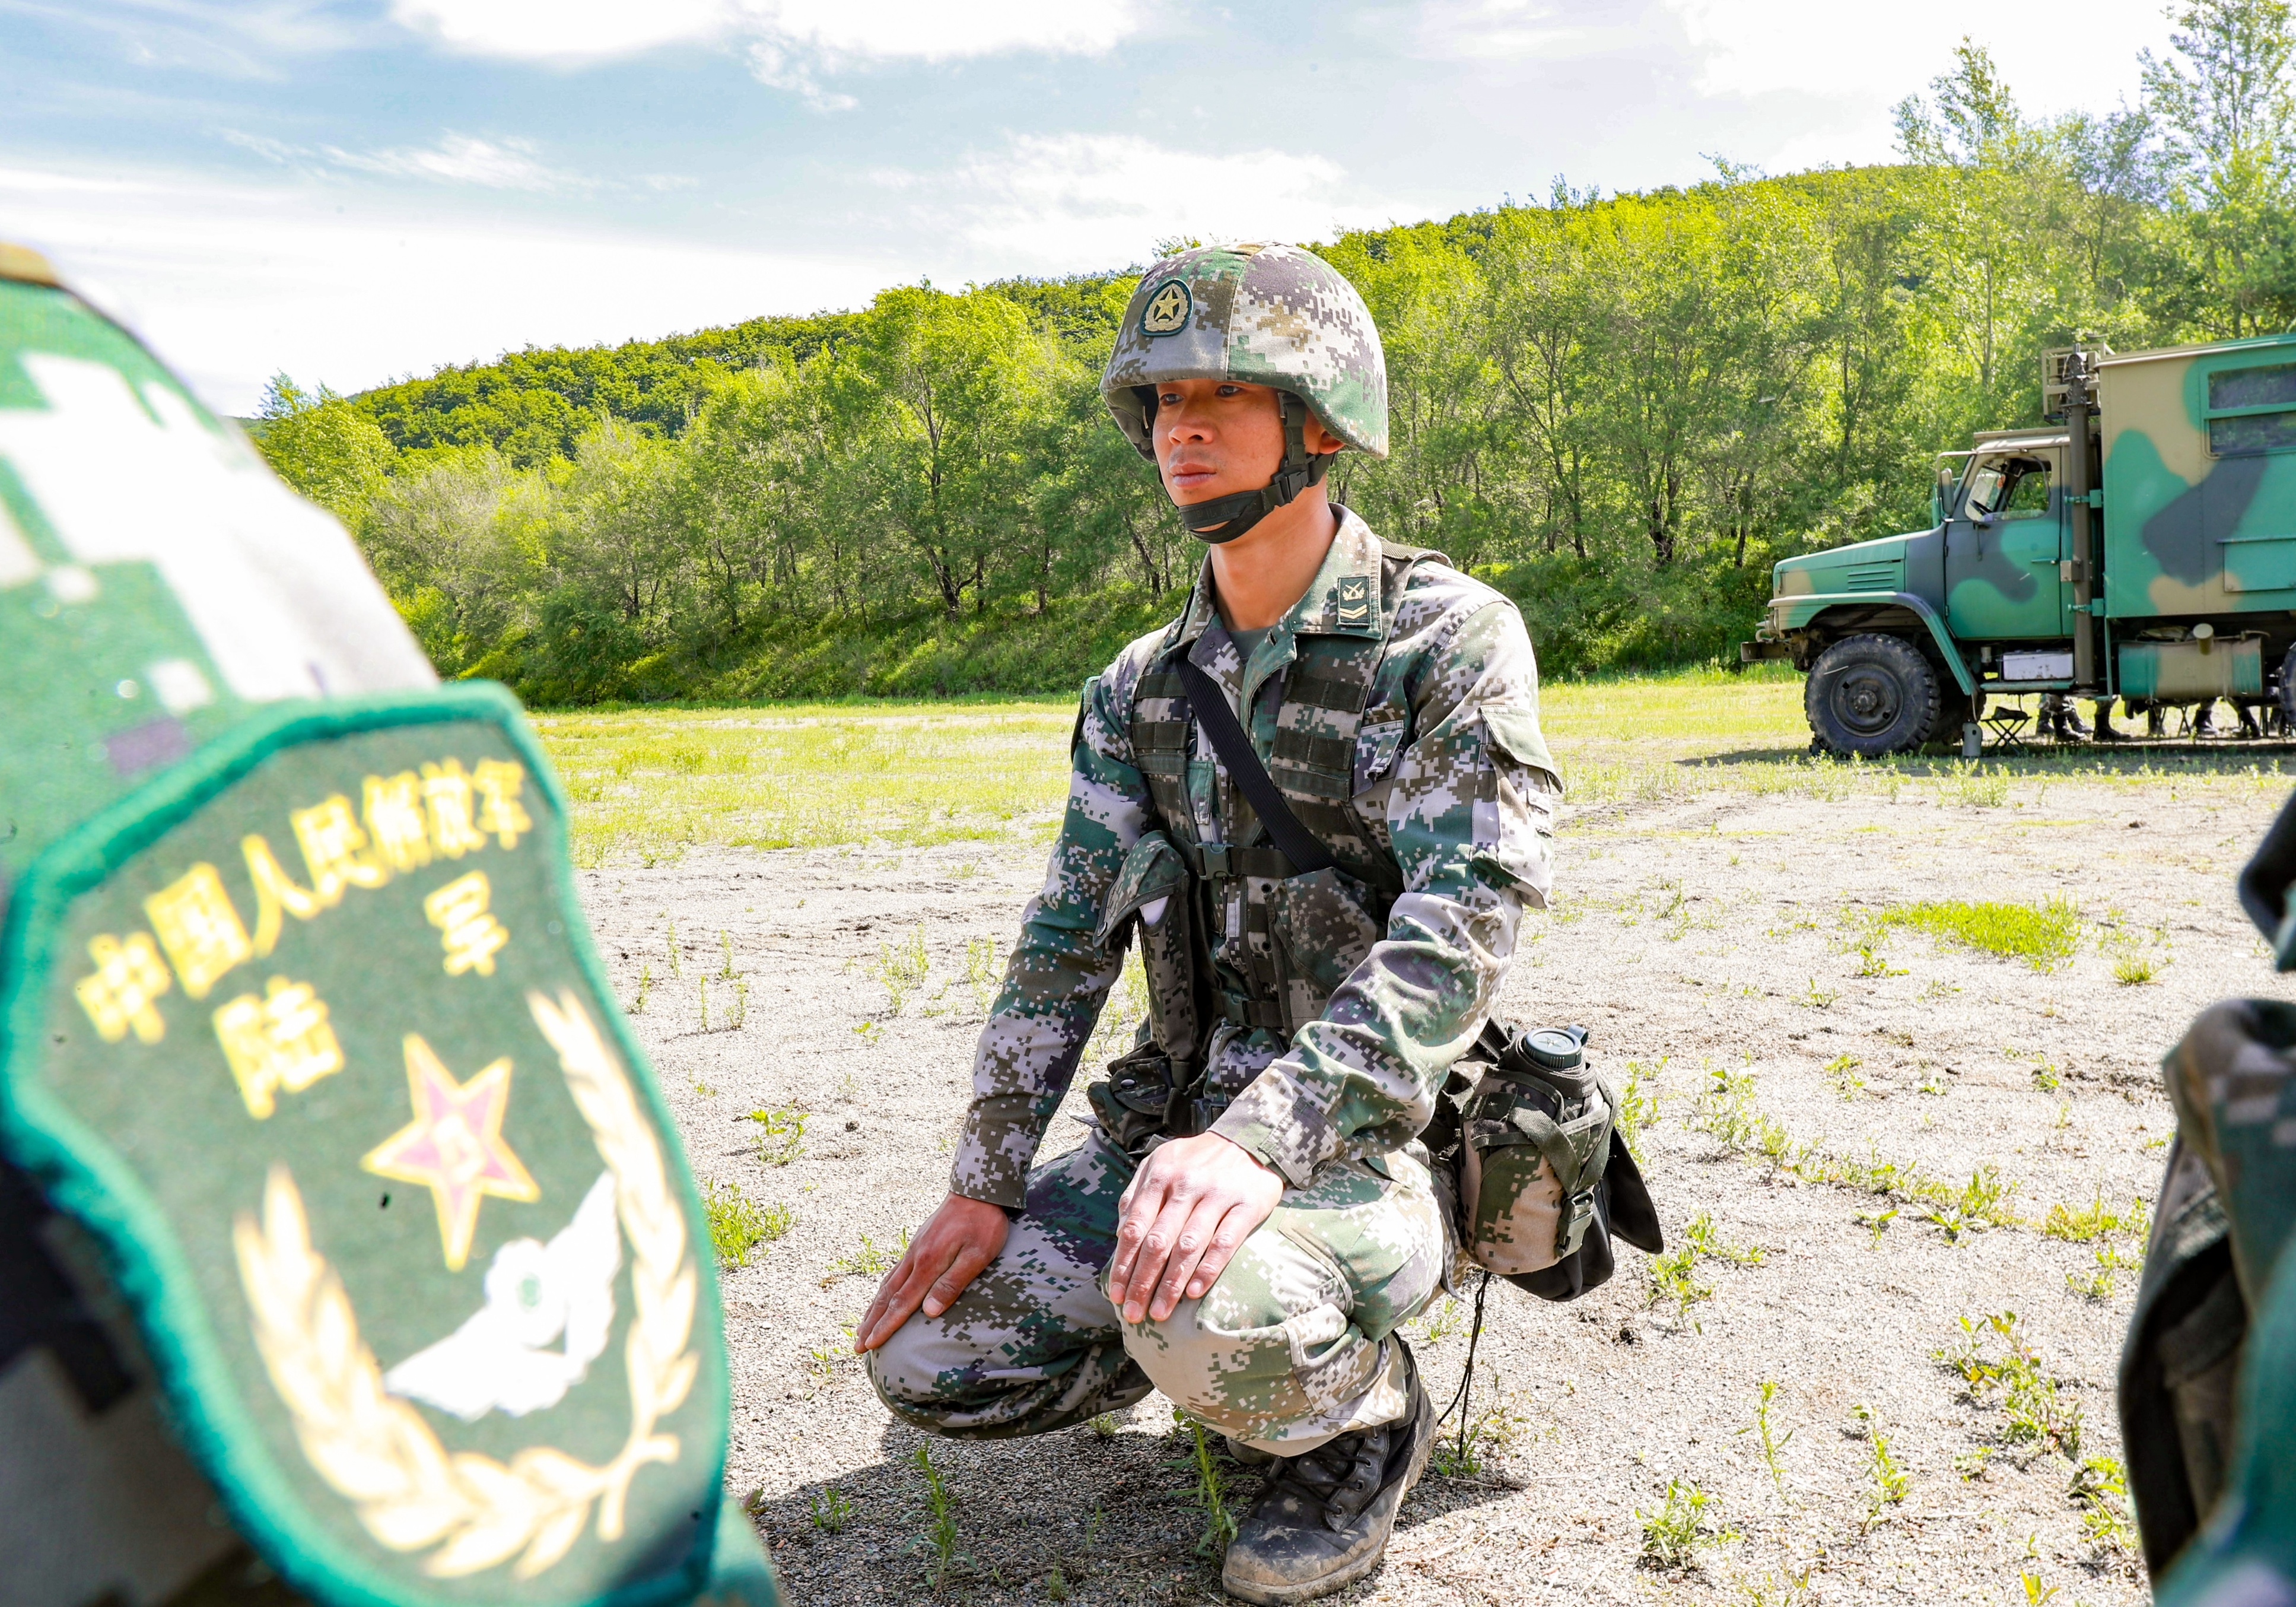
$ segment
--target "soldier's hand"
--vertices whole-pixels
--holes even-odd
[[[1165,1142],[1152,1152],[1119,1201],[1120,1217],[1117,1246],[1110,1270],[1109,1296],[1129,1323],[1168,1319],[1183,1299],[1199,1299],[1210,1288],[1239,1247],[1274,1210],[1283,1193],[1283,1179],[1238,1145],[1218,1135],[1208,1134]]]
[[[996,1205],[951,1193],[912,1240],[898,1265],[882,1280],[856,1333],[857,1354],[880,1347],[922,1307],[929,1316],[939,1317],[1001,1250],[1011,1226],[1004,1211]]]

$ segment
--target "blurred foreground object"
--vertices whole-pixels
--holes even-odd
[[[706,1231],[672,1129],[590,950],[564,855],[562,798],[512,698],[483,684],[443,689],[340,525],[293,495],[130,335],[70,293],[36,253],[0,244],[0,1579],[11,1607],[296,1602],[373,1605],[773,1603],[773,1580],[746,1521],[721,1496],[728,1385]]]

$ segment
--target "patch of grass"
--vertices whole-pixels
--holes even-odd
[[[2065,1394],[2018,1329],[2018,1317],[2010,1310],[1979,1317],[1961,1316],[1962,1339],[1932,1353],[1938,1361],[1960,1375],[1973,1405],[1997,1399],[2004,1419],[2002,1436],[2006,1443],[2059,1452],[2077,1465],[2080,1463],[2082,1413],[2079,1403]]]
[[[2137,986],[2152,982],[2157,979],[2160,963],[2152,955],[2142,953],[2125,953],[2113,959],[2112,973],[2116,981],[2123,986]]]
[[[642,1013],[645,1009],[652,982],[650,963],[642,963],[641,975],[634,999],[629,1006],[629,1013]]]
[[[1807,1008],[1821,1010],[1830,1007],[1838,998],[1838,990],[1821,988],[1814,977],[1809,979],[1807,992],[1797,1001]]]
[[[962,980],[972,994],[976,1013],[985,1016],[989,1012],[1001,982],[1001,969],[997,957],[998,939],[991,936],[968,939],[965,949]]]
[[[761,1206],[750,1199],[738,1183],[721,1184],[712,1179],[706,1184],[705,1215],[713,1246],[722,1266],[731,1268],[746,1267],[758,1245],[783,1238],[796,1218],[792,1208],[782,1203]]]
[[[1713,1497],[1687,1479],[1669,1478],[1661,1505],[1647,1514],[1638,1506],[1634,1512],[1644,1533],[1639,1554],[1645,1563],[1660,1569],[1681,1570],[1693,1563],[1697,1548],[1736,1538],[1735,1533],[1716,1528],[1716,1520],[1707,1514]]]
[[[1087,1426],[1094,1434],[1102,1440],[1113,1439],[1120,1431],[1120,1421],[1115,1413],[1105,1412],[1097,1414],[1087,1420]]]
[[[1956,764],[1950,772],[1940,779],[1939,790],[1941,801],[1979,808],[2000,808],[2008,801],[2010,776],[1998,763],[1988,766],[1983,761],[1963,761]]]
[[[2094,1302],[2103,1302],[2112,1298],[2116,1290],[2116,1275],[2122,1272],[2142,1271],[2142,1258],[2125,1256],[2117,1244],[2106,1243],[2095,1246],[2093,1254],[2096,1266],[2091,1274],[2068,1273],[2067,1284],[2075,1292]]]
[[[760,1109],[754,1110],[744,1119],[757,1125],[755,1140],[758,1159],[767,1166],[784,1167],[799,1157],[809,1114],[791,1109]]]
[[[829,1276],[823,1280],[824,1286],[841,1276],[871,1276],[882,1275],[895,1266],[908,1246],[909,1232],[904,1229],[898,1248],[889,1250],[875,1246],[868,1234],[860,1235],[860,1248],[850,1255],[832,1260],[829,1267]]]
[[[1464,1426],[1457,1438],[1439,1437],[1431,1455],[1431,1464],[1439,1476],[1449,1479],[1470,1480],[1481,1478],[1518,1439],[1524,1426],[1524,1419],[1503,1404],[1491,1406]]]
[[[2041,1224],[2044,1236],[2083,1243],[2105,1235],[2125,1233],[2142,1236],[2150,1230],[2150,1208],[2142,1199],[2134,1199],[2127,1211],[2117,1211],[2103,1205],[2100,1188],[2089,1205],[2074,1209],[2061,1202],[2051,1206]]]
[[[1715,1226],[1710,1211],[1702,1211],[1691,1220],[1685,1232],[1685,1244],[1700,1255],[1741,1266],[1760,1265],[1766,1260],[1767,1252],[1760,1248],[1733,1246],[1723,1240]]]
[[[2071,957],[2079,944],[2083,926],[2077,906],[2060,896],[2040,904],[1956,900],[1918,902],[1893,906],[1876,916],[1879,924],[1909,928],[2000,956],[2023,960],[2037,972],[2046,972]]]

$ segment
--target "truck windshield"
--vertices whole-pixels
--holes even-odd
[[[2010,519],[2037,517],[2047,512],[2049,468],[2046,459],[2016,456],[1981,459],[1971,476],[1965,506],[1966,515]]]

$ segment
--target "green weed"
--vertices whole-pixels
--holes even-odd
[[[1202,1423],[1175,1407],[1173,1415],[1176,1425],[1189,1436],[1190,1456],[1177,1465],[1192,1471],[1196,1482],[1190,1499],[1204,1514],[1204,1528],[1195,1545],[1197,1554],[1217,1559],[1222,1555],[1237,1533],[1236,1520],[1227,1506],[1224,1477]]]
[[[922,986],[930,970],[922,928],[919,925],[898,944],[881,943],[873,973],[890,995],[888,1015],[899,1016],[910,996]]]
[[[1628,1062],[1626,1080],[1620,1091],[1619,1107],[1614,1116],[1615,1126],[1631,1153],[1639,1163],[1644,1157],[1640,1143],[1642,1134],[1659,1120],[1659,1099],[1654,1092],[1644,1092],[1645,1066],[1639,1061]],[[1666,1062],[1664,1057],[1646,1070],[1652,1081],[1662,1072]]]
[[[1721,1239],[1710,1211],[1702,1211],[1691,1220],[1685,1231],[1685,1247],[1709,1258],[1742,1266],[1759,1265],[1765,1261],[1767,1252],[1759,1247],[1732,1246]]]
[[[1113,1439],[1120,1431],[1120,1420],[1112,1411],[1096,1414],[1087,1420],[1087,1426],[1095,1436],[1103,1440]]]
[[[1482,1477],[1496,1458],[1513,1444],[1524,1426],[1524,1420],[1503,1404],[1490,1407],[1467,1424],[1457,1439],[1439,1437],[1431,1455],[1431,1464],[1440,1477],[1467,1480]]]
[[[1937,937],[2005,957],[2022,959],[2037,972],[2046,972],[2072,956],[2079,944],[2082,924],[2077,906],[2060,896],[2043,904],[1963,901],[1927,901],[1893,906],[1875,917],[1880,924],[1919,929]]]
[[[1855,951],[1859,957],[1859,963],[1853,974],[1859,978],[1882,978],[1906,974],[1904,968],[1892,966],[1880,947],[1877,938],[1870,936],[1857,943]]]
[[[1424,1317],[1421,1332],[1422,1341],[1431,1347],[1459,1331],[1464,1316],[1464,1309],[1456,1300],[1446,1297],[1439,1308]]]
[[[1809,1584],[1813,1569],[1806,1564],[1798,1574],[1783,1570],[1774,1574],[1767,1572],[1759,1578],[1742,1578],[1737,1583],[1745,1607],[1808,1607],[1814,1599]]]
[[[2084,1535],[2097,1549],[2124,1556],[2136,1552],[2136,1537],[2131,1525],[2125,1467],[2120,1458],[2091,1457],[2082,1462],[2072,1475],[2067,1498],[2080,1511]]]
[[[673,980],[682,980],[682,954],[676,933],[676,925],[674,918],[668,921],[667,931],[667,949]]]
[[[827,1486],[821,1491],[808,1494],[808,1499],[809,1518],[816,1528],[831,1534],[840,1534],[849,1525],[855,1513],[854,1503],[834,1486]]]
[[[724,962],[718,975],[721,980],[731,980],[735,977],[734,945],[728,931],[721,928],[719,935],[724,955]]]
[[[1865,1426],[1869,1444],[1869,1473],[1868,1510],[1865,1524],[1869,1528],[1878,1521],[1885,1506],[1903,1504],[1909,1490],[1909,1481],[1897,1464],[1874,1411],[1862,1402],[1852,1406],[1852,1413]]]
[[[1830,1007],[1838,998],[1838,990],[1821,988],[1814,977],[1809,980],[1807,991],[1798,1002],[1807,1008],[1820,1010]]]
[[[1964,1336],[1953,1345],[1933,1352],[1935,1358],[1962,1377],[1970,1399],[1976,1404],[1998,1399],[2004,1418],[2003,1439],[2009,1443],[2059,1451],[2077,1465],[2080,1459],[2082,1414],[2079,1403],[2066,1395],[2019,1332],[2014,1312],[2004,1311],[1974,1320],[1965,1316],[1958,1319]],[[1999,1355],[1990,1353],[1997,1342]]]
[[[1670,1254],[1650,1258],[1646,1264],[1652,1284],[1648,1303],[1654,1306],[1668,1299],[1677,1303],[1677,1321],[1686,1320],[1691,1305],[1712,1298],[1713,1288],[1697,1282],[1693,1275],[1697,1252],[1695,1247],[1686,1243]]]
[[[631,1013],[642,1013],[645,1008],[652,983],[650,963],[642,963],[642,970],[636,995],[629,1009]]]
[[[828,1275],[821,1281],[824,1287],[842,1276],[871,1276],[882,1275],[896,1265],[906,1249],[910,1235],[906,1228],[901,1234],[898,1246],[890,1250],[875,1246],[870,1235],[865,1234],[860,1236],[859,1249],[850,1255],[834,1259],[829,1264]]]
[[[955,1558],[960,1532],[955,1514],[955,1504],[943,1474],[931,1460],[929,1445],[920,1443],[912,1457],[922,1481],[928,1523],[925,1537],[934,1554],[933,1586],[937,1593],[944,1588],[947,1571]]]
[[[1738,1537],[1730,1531],[1718,1529],[1707,1512],[1712,1497],[1687,1479],[1669,1478],[1661,1505],[1647,1513],[1638,1507],[1634,1512],[1644,1533],[1640,1554],[1644,1562],[1663,1569],[1682,1569],[1694,1562],[1696,1548]]]
[[[2060,1587],[2045,1586],[2038,1576],[2030,1571],[2021,1570],[2020,1579],[2027,1607],[2044,1607],[2055,1595],[2060,1593]]]
[[[1754,1423],[1735,1432],[1739,1437],[1751,1432],[1758,1434],[1763,1459],[1779,1495],[1784,1498],[1786,1495],[1779,1453],[1798,1431],[1789,1430],[1782,1437],[1775,1434],[1770,1415],[1772,1405],[1779,1389],[1778,1382],[1766,1379],[1759,1382]]]
[[[976,1013],[985,1016],[991,1007],[1001,980],[1001,972],[997,960],[997,939],[994,936],[968,939],[964,953],[964,967],[962,980],[972,993]]]
[[[744,1119],[757,1125],[755,1140],[758,1159],[767,1165],[783,1168],[800,1157],[808,1114],[791,1109],[757,1109]]]
[[[2117,1212],[2103,1204],[2101,1188],[2088,1207],[2071,1208],[2061,1202],[2051,1206],[2040,1226],[2044,1236],[2083,1243],[2108,1234],[2125,1232],[2142,1235],[2149,1226],[2150,1208],[2141,1200],[2135,1200],[2128,1212]]]
[[[762,1207],[750,1200],[738,1183],[720,1184],[713,1180],[706,1183],[705,1214],[713,1246],[722,1265],[729,1268],[745,1267],[757,1246],[783,1237],[795,1220],[795,1212],[786,1204],[776,1203]]]
[[[1839,1096],[1846,1100],[1855,1099],[1866,1087],[1864,1079],[1856,1075],[1856,1070],[1863,1063],[1859,1057],[1845,1053],[1838,1055],[1823,1069],[1824,1074]]]

